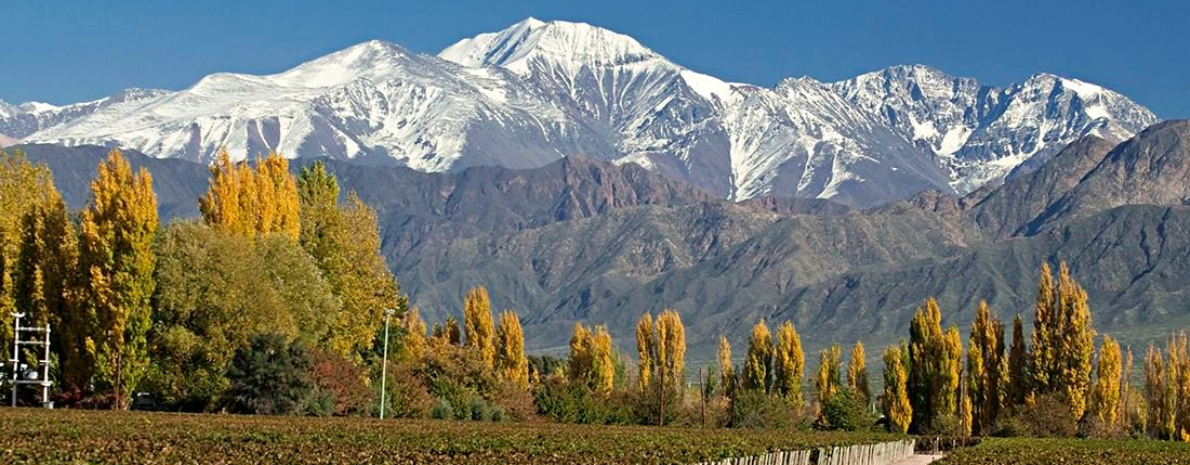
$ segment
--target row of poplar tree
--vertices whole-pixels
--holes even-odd
[[[893,432],[987,435],[996,433],[1005,419],[1045,404],[1058,406],[1057,416],[1069,419],[1069,430],[1048,434],[1075,434],[1077,427],[1087,434],[1112,435],[1147,434],[1153,437],[1190,441],[1190,361],[1185,331],[1171,338],[1164,354],[1151,344],[1145,357],[1143,389],[1137,389],[1132,380],[1133,355],[1129,348],[1125,359],[1119,342],[1104,334],[1096,357],[1095,333],[1085,291],[1061,263],[1056,283],[1049,265],[1042,265],[1029,344],[1019,314],[1013,318],[1011,340],[1005,340],[1005,323],[983,302],[979,303],[965,348],[957,325],[943,330],[940,308],[932,297],[917,309],[911,321],[908,340],[884,349],[883,392],[872,399],[869,392],[863,344],[854,345],[844,381],[838,344],[822,351],[813,386],[819,408],[843,389],[878,405]],[[806,367],[799,334],[789,321],[778,327],[775,341],[763,319],[753,327],[741,373],[737,373],[732,363],[731,348],[726,338],[720,338],[719,363],[722,382],[730,396],[733,391],[758,391],[781,397],[797,407],[803,405],[803,375]],[[1019,430],[1007,434],[1031,434]]]
[[[128,405],[127,393],[149,389],[170,403],[208,403],[229,386],[224,376],[234,354],[258,334],[273,333],[358,364],[372,352],[385,307],[404,311],[406,302],[382,257],[375,213],[352,193],[341,203],[338,183],[320,162],[292,176],[286,159],[273,153],[253,164],[232,161],[225,151],[212,163],[209,189],[200,200],[201,221],[179,221],[160,226],[152,176],[143,168],[136,171],[117,149],[99,164],[90,188],[90,202],[78,213],[69,212],[46,166],[33,164],[21,153],[0,153],[0,343],[9,348],[13,338],[12,311],[26,313],[25,325],[51,324],[58,388],[76,400],[91,395],[109,396],[118,408]]]

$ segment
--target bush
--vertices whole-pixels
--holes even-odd
[[[438,401],[429,391],[428,384],[420,373],[416,372],[410,363],[396,363],[390,362],[387,372],[388,379],[384,386],[387,391],[386,398],[386,417],[397,418],[426,418],[431,414]],[[378,365],[374,370],[377,376],[381,375]]]
[[[474,421],[486,421],[490,419],[487,403],[478,397],[472,397],[469,408],[470,414],[470,419]]]
[[[308,374],[312,365],[307,350],[298,342],[289,342],[284,335],[270,333],[252,337],[248,346],[237,351],[227,374],[230,384],[226,396],[228,407],[235,412],[276,415],[295,413],[314,388]]]
[[[431,419],[448,420],[454,419],[454,412],[452,406],[448,401],[440,399],[431,411]]]
[[[804,418],[801,409],[791,404],[786,400],[777,396],[769,395],[760,390],[740,390],[731,404],[731,426],[737,428],[766,429],[798,427]]]
[[[1026,407],[1022,406],[1016,409],[1016,414],[1002,419],[998,422],[993,435],[1000,437],[1020,437],[1065,438],[1074,437],[1079,431],[1079,425],[1077,419],[1073,415],[1068,404],[1058,395],[1048,394],[1036,397],[1032,406]]]
[[[635,418],[626,402],[626,398],[618,395],[604,396],[594,392],[584,383],[570,383],[564,378],[552,376],[540,384],[534,391],[534,399],[540,413],[557,422],[585,424],[619,424],[632,423]]]
[[[328,415],[339,416],[357,416],[369,414],[375,404],[374,391],[366,385],[367,373],[363,368],[332,352],[316,349],[311,352],[312,366],[311,379],[315,386],[316,394],[323,397],[322,402],[329,402]]]
[[[860,393],[852,389],[843,389],[830,398],[822,407],[822,415],[819,426],[823,429],[834,430],[854,431],[869,430],[875,423],[875,417],[869,413],[867,402]]]

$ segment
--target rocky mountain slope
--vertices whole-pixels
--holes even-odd
[[[103,100],[58,108],[44,104],[0,105],[0,134],[27,141],[77,145],[118,145],[158,157],[207,162],[223,146],[237,158],[273,150],[295,157],[323,156],[357,163],[399,165],[425,172],[456,172],[475,166],[538,168],[563,157],[579,155],[623,164],[634,163],[674,179],[686,181],[718,197],[739,201],[763,196],[820,198],[859,207],[889,203],[927,189],[965,193],[1019,171],[1030,171],[1067,144],[1090,133],[1117,142],[1156,121],[1154,114],[1119,94],[1085,82],[1042,74],[1000,90],[922,66],[896,67],[832,84],[807,78],[787,79],[772,88],[728,82],[681,67],[628,36],[586,24],[528,19],[506,29],[461,40],[436,56],[417,54],[389,42],[369,41],[272,75],[213,74],[178,92],[132,90]]]
[[[1183,298],[1190,289],[1190,206],[1185,206],[1185,169],[1190,158],[1190,121],[1174,121],[1155,125],[1120,145],[1092,135],[1068,146],[1034,171],[1020,174],[1001,186],[986,187],[961,198],[932,191],[890,205],[860,210],[814,199],[758,198],[734,204],[632,164],[617,165],[574,156],[531,171],[479,166],[455,173],[428,174],[402,167],[370,167],[338,161],[329,162],[345,189],[355,189],[380,212],[385,255],[403,287],[431,320],[458,314],[465,289],[482,283],[492,292],[494,307],[518,309],[524,320],[530,350],[563,350],[574,321],[608,325],[619,344],[630,349],[632,323],[642,312],[678,308],[687,324],[691,358],[709,361],[721,333],[741,345],[756,319],[794,320],[811,351],[829,342],[860,340],[878,346],[903,336],[913,308],[930,295],[940,297],[946,323],[966,326],[979,299],[986,299],[1003,318],[1020,312],[1028,321],[1040,262],[1064,260],[1087,287],[1098,327],[1137,346],[1190,322],[1190,309]],[[26,146],[32,159],[49,162],[61,190],[74,208],[85,200],[86,181],[104,149]],[[159,194],[171,205],[194,205],[206,182],[192,185],[185,180],[205,179],[205,168],[192,162],[133,157],[153,171]]]

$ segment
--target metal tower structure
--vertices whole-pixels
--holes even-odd
[[[17,406],[17,398],[19,386],[29,385],[41,387],[42,407],[47,408],[53,408],[53,404],[50,400],[50,387],[54,384],[49,380],[50,358],[50,337],[51,329],[49,323],[42,327],[23,327],[20,322],[25,315],[21,313],[13,313],[14,319],[14,325],[12,357],[9,361],[11,365],[11,403],[13,407]],[[37,361],[37,367],[31,369],[25,364],[21,362],[21,346],[42,346],[42,358]]]

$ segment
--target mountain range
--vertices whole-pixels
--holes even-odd
[[[1157,123],[1120,144],[1092,134],[1067,145],[1035,169],[961,196],[933,190],[881,206],[859,209],[819,199],[762,197],[734,203],[642,167],[576,156],[524,171],[490,166],[445,173],[425,173],[401,166],[372,166],[332,159],[325,160],[346,191],[355,191],[378,211],[386,259],[412,300],[432,322],[460,312],[464,291],[480,284],[490,289],[494,307],[518,309],[526,329],[527,347],[537,352],[564,351],[573,323],[606,324],[621,347],[630,352],[634,320],[643,312],[675,307],[686,321],[691,360],[711,360],[719,334],[741,345],[757,319],[795,322],[809,351],[833,342],[863,341],[876,347],[904,337],[913,309],[929,296],[938,297],[946,325],[968,326],[979,300],[985,299],[1002,318],[1019,313],[1029,322],[1040,263],[1064,261],[1087,288],[1096,326],[1136,348],[1190,322],[1190,185],[1190,120]],[[163,216],[170,218],[196,217],[197,197],[206,190],[206,166],[186,160],[159,159],[130,150],[132,163],[152,170]],[[97,146],[23,145],[30,158],[48,165],[71,208],[84,206],[91,172],[106,150]]]
[[[625,166],[631,164],[689,184],[717,198],[732,200],[793,197],[826,199],[856,208],[886,204],[928,190],[964,195],[1032,171],[1069,144],[1090,134],[1116,143],[1159,121],[1153,113],[1114,91],[1078,80],[1043,73],[1004,87],[989,86],[924,66],[898,66],[829,84],[808,78],[789,78],[772,87],[729,82],[682,67],[630,37],[587,24],[529,19],[502,30],[461,40],[436,55],[417,54],[389,42],[369,41],[271,75],[215,73],[180,91],[131,89],[97,101],[61,106],[33,102],[13,106],[0,101],[0,145],[17,143],[118,146],[154,156],[206,163],[223,147],[237,159],[274,150],[292,157],[326,157],[355,164],[400,166],[427,173],[460,173],[471,167],[542,168],[575,155]]]

